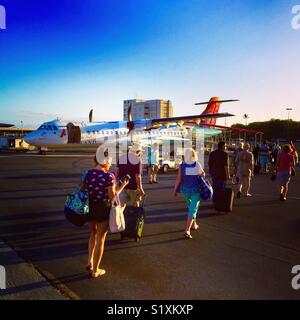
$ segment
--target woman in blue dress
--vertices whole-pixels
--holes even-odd
[[[196,221],[198,211],[200,204],[199,181],[199,176],[205,177],[205,173],[201,165],[198,161],[196,152],[192,149],[188,149],[185,151],[184,162],[180,166],[177,177],[174,189],[173,194],[176,198],[178,192],[181,192],[183,195],[188,207],[188,215],[187,219],[186,226],[184,233],[185,238],[192,239],[191,230],[193,227],[193,230],[198,230],[199,227]]]

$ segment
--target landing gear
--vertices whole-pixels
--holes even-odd
[[[46,155],[47,149],[48,151],[47,147],[41,147],[39,150],[39,154],[42,155]]]

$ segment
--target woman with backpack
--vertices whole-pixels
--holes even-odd
[[[182,192],[188,207],[188,214],[184,236],[187,239],[192,239],[191,229],[195,230],[199,229],[196,219],[201,200],[199,190],[199,176],[205,177],[205,173],[201,165],[198,161],[197,156],[195,150],[191,149],[187,149],[185,152],[184,161],[180,166],[177,177],[173,193],[173,196],[176,197],[178,192]]]

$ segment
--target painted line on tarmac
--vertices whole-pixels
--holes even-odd
[[[40,274],[54,287],[65,297],[71,300],[81,300],[81,298],[73,291],[65,285],[51,273],[38,267],[35,265],[33,265]]]

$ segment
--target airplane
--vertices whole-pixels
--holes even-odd
[[[207,102],[196,105],[208,104],[203,113],[196,115],[165,118],[132,120],[131,111],[130,106],[128,112],[128,121],[98,122],[93,122],[93,110],[90,111],[88,123],[84,122],[77,123],[64,121],[59,119],[44,123],[36,130],[26,135],[23,139],[29,144],[38,147],[42,151],[47,151],[47,148],[63,149],[95,147],[106,142],[111,138],[117,137],[118,141],[127,141],[129,135],[132,142],[135,139],[142,140],[151,138],[151,140],[181,140],[189,137],[189,128],[197,126],[203,129],[205,136],[211,136],[220,134],[221,130],[202,126],[204,124],[213,126],[218,118],[231,117],[235,115],[227,113],[219,113],[220,104],[225,103],[238,101],[240,100],[221,100],[220,98],[214,97]]]

